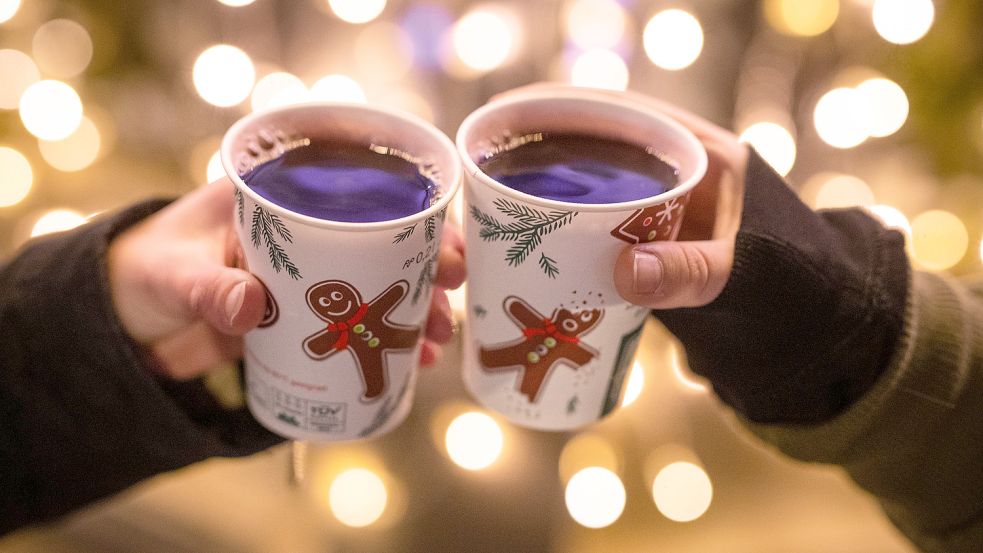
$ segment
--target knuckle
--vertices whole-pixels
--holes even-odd
[[[691,286],[693,286],[698,295],[702,296],[709,285],[711,274],[711,264],[705,252],[697,248],[686,247],[682,249],[686,270],[686,277]]]

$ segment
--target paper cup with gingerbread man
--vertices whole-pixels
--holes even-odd
[[[467,313],[464,328],[464,381],[474,398],[521,426],[547,430],[567,430],[585,426],[608,415],[619,402],[623,382],[635,354],[648,310],[626,303],[615,290],[613,274],[616,259],[626,244],[676,239],[692,188],[704,177],[708,157],[698,138],[674,120],[648,106],[621,97],[588,90],[569,88],[514,93],[481,107],[466,118],[457,133],[457,146],[465,167],[465,232],[468,270]],[[627,201],[578,203],[575,198],[553,199],[498,181],[482,169],[498,156],[534,141],[565,140],[570,136],[580,148],[620,146],[612,155],[620,158],[625,146],[656,157],[653,167],[666,167],[671,177],[670,188]],[[548,167],[552,160],[537,156],[538,167]]]
[[[258,328],[245,335],[245,374],[248,407],[256,419],[272,431],[289,438],[314,441],[342,441],[378,436],[396,427],[410,412],[425,321],[429,306],[446,209],[461,180],[461,167],[452,141],[437,129],[413,115],[373,106],[336,103],[310,103],[253,113],[232,126],[223,140],[221,154],[226,172],[235,185],[234,223],[243,254],[244,265],[264,283],[268,291],[266,316]],[[365,222],[337,221],[301,213],[299,207],[287,208],[262,195],[244,181],[258,167],[314,143],[353,144],[380,155],[395,155],[414,164],[435,188],[424,209],[403,217]],[[367,212],[378,206],[355,206]]]

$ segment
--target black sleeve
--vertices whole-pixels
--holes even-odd
[[[721,295],[708,306],[653,312],[684,345],[691,369],[710,380],[716,393],[748,420],[765,423],[816,423],[832,418],[860,397],[875,381],[887,365],[901,334],[910,271],[901,234],[886,228],[858,208],[813,212],[798,199],[779,176],[751,149],[748,166],[742,219],[736,238],[734,268]]]
[[[121,231],[166,205],[165,201],[151,201],[71,231],[31,241],[11,262],[0,268],[0,533],[61,515],[84,504],[111,495],[145,478],[214,456],[242,456],[271,446],[280,439],[260,427],[244,409],[229,411],[221,409],[200,380],[178,383],[155,376],[150,355],[127,336],[113,309],[107,276],[106,251],[109,241]]]

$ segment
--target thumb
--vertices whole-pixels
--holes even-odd
[[[265,311],[266,294],[263,285],[251,274],[240,269],[221,266],[215,266],[202,269],[189,276],[186,296],[187,306],[194,315],[203,320],[219,332],[230,335],[241,335],[257,326],[262,319]]]
[[[628,302],[656,309],[703,306],[711,302],[720,294],[728,280],[733,264],[733,244],[723,240],[705,241],[681,241],[655,242],[631,246],[623,250],[616,263],[614,276],[617,290]]]

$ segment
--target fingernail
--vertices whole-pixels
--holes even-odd
[[[225,302],[225,306],[227,321],[231,327],[234,322],[236,317],[239,313],[243,305],[247,282],[243,281],[235,286],[229,293]]]
[[[661,286],[663,278],[663,266],[661,260],[658,256],[648,252],[636,250],[633,254],[633,291],[637,294],[651,294],[657,291]]]

